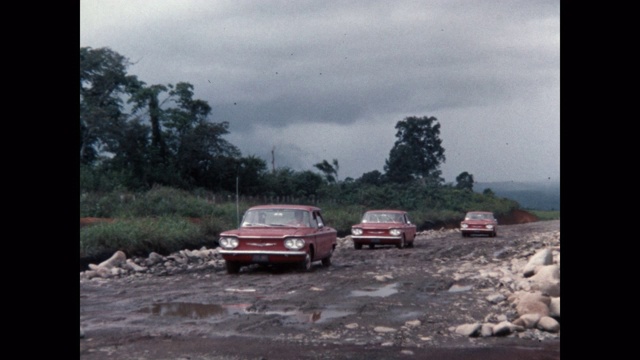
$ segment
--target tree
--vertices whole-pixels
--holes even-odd
[[[108,48],[93,49],[89,47],[80,47],[80,162],[84,164],[91,164],[96,161],[102,152],[113,152],[122,134],[121,129],[126,121],[126,117],[122,110],[123,102],[122,97],[127,91],[128,85],[138,80],[135,76],[128,76],[126,70],[130,63],[128,59]]]
[[[314,164],[314,168],[315,167],[324,173],[326,181],[329,183],[333,183],[337,182],[339,165],[337,159],[333,159],[332,164],[331,164],[326,160],[324,160],[320,163]]]
[[[361,177],[357,179],[357,181],[363,184],[368,184],[378,186],[383,184],[384,182],[383,174],[379,171],[378,170],[374,170],[366,173],[363,173]]]
[[[425,117],[420,118],[416,117],[408,117],[396,124],[396,141],[389,154],[389,158],[385,162],[384,168],[388,181],[396,183],[406,183],[417,179],[423,183],[440,184],[445,180],[441,178],[440,164],[445,162],[444,149],[439,138],[440,130],[440,125],[435,117]]]
[[[472,191],[473,191],[474,180],[473,175],[472,175],[467,172],[463,172],[457,176],[456,179],[456,188],[461,189]]]
[[[485,188],[483,191],[483,195],[493,197],[495,196],[495,194],[492,189],[488,188]]]

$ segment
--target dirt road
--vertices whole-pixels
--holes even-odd
[[[487,301],[487,296],[503,289],[499,277],[461,276],[461,269],[475,270],[498,268],[529,255],[544,246],[549,233],[559,234],[560,221],[545,221],[501,226],[497,238],[479,237],[464,238],[455,230],[433,231],[417,236],[414,248],[398,249],[394,247],[355,250],[348,239],[343,239],[328,268],[316,262],[310,272],[304,273],[294,269],[258,267],[244,268],[238,275],[227,275],[223,266],[168,276],[143,275],[111,279],[80,279],[80,359],[416,359],[560,359],[560,333],[552,334],[533,329],[505,336],[469,337],[454,333],[451,328],[466,323],[491,321],[501,314],[513,320],[515,311],[505,302],[497,305]]]

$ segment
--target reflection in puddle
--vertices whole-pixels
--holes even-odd
[[[245,313],[246,308],[250,306],[250,304],[221,305],[210,304],[190,303],[177,302],[175,303],[161,303],[153,304],[150,310],[151,314],[162,316],[176,316],[196,319],[207,318],[238,313]]]
[[[395,288],[397,287],[397,283],[393,283],[378,289],[366,290],[362,291],[356,290],[351,291],[351,296],[364,296],[381,297],[385,297],[394,294],[398,292]]]
[[[161,303],[153,304],[150,308],[146,308],[141,311],[145,312],[149,312],[153,315],[183,317],[193,319],[200,319],[218,317],[235,314],[248,315],[246,314],[278,315],[286,317],[286,322],[295,323],[321,323],[327,320],[344,316],[351,314],[351,312],[335,310],[299,311],[300,310],[280,311],[276,310],[270,311],[261,311],[249,310],[252,304],[241,304],[223,305],[177,302],[173,303]]]

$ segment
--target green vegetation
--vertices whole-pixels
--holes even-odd
[[[219,232],[238,227],[238,220],[250,206],[267,203],[297,203],[315,205],[322,208],[327,225],[336,228],[340,237],[350,234],[351,225],[359,222],[364,211],[375,208],[395,208],[409,211],[412,222],[416,224],[419,230],[456,226],[469,209],[484,209],[495,212],[498,217],[519,207],[517,203],[508,199],[502,199],[445,186],[436,191],[419,191],[419,187],[382,186],[363,186],[359,189],[344,185],[325,185],[321,192],[328,197],[319,199],[301,198],[274,198],[279,201],[267,201],[263,198],[242,196],[236,208],[235,196],[228,194],[216,194],[201,190],[190,192],[183,190],[159,186],[145,192],[114,191],[106,193],[80,193],[80,216],[115,219],[114,220],[80,228],[80,257],[107,258],[120,249],[129,256],[146,255],[153,251],[165,255],[178,250],[216,246]]]

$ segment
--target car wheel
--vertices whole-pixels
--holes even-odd
[[[492,233],[492,237],[496,237],[497,235],[496,231],[495,231]]]
[[[322,266],[327,267],[329,267],[331,264],[331,258],[329,255],[329,257],[322,259]]]
[[[405,246],[405,242],[404,235],[401,239],[399,244],[397,244],[397,248],[399,249],[403,249]]]
[[[375,245],[374,244],[370,244],[368,245],[369,249],[374,249],[375,247]]]
[[[309,253],[307,253],[304,260],[300,265],[300,269],[303,271],[309,271],[311,268],[312,263],[311,261],[311,257]]]
[[[414,248],[414,241],[412,241],[408,243],[407,247],[410,248]]]
[[[362,244],[358,243],[354,243],[354,247],[357,251],[358,250],[362,249]]]
[[[226,269],[228,274],[234,274],[239,273],[240,267],[241,267],[240,263],[233,261],[226,261]]]

